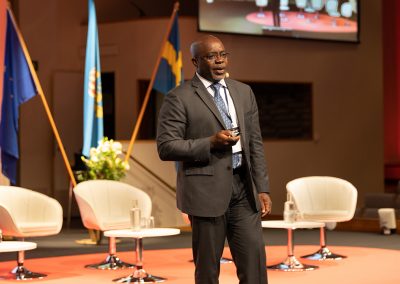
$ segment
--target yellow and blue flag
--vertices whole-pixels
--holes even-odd
[[[2,173],[10,180],[11,184],[16,184],[17,170],[17,166],[19,157],[18,134],[19,106],[33,97],[37,94],[37,89],[30,70],[27,59],[25,55],[15,27],[9,11],[7,11],[6,34],[6,41],[4,62],[5,68],[3,86],[3,92],[1,104],[0,139],[0,145]]]
[[[83,120],[84,118],[83,135],[83,145],[82,154],[88,157],[90,152],[90,147],[97,147],[99,142],[103,137],[103,113],[102,90],[101,79],[100,60],[99,47],[98,32],[94,0],[88,0],[89,12],[87,41],[85,66],[84,85],[84,113]]]
[[[176,14],[169,36],[163,51],[161,60],[156,76],[153,87],[156,90],[164,94],[166,94],[172,89],[180,85],[183,81],[182,54],[180,47],[179,35],[178,18],[178,14]]]

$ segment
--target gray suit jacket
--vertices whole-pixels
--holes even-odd
[[[170,92],[165,98],[159,114],[157,133],[157,144],[159,155],[162,160],[178,161],[177,184],[177,206],[183,212],[193,216],[214,217],[223,215],[227,210],[232,194],[232,151],[211,151],[209,137],[224,129],[224,124],[221,116],[211,96],[197,76],[195,75],[192,80],[184,83]],[[254,95],[250,87],[240,82],[226,78],[226,83],[234,103],[238,119],[243,155],[243,164],[246,175],[246,185],[249,189],[252,204],[255,210],[259,210],[260,206],[257,193],[264,192],[269,192],[265,158],[259,124],[258,111]]]

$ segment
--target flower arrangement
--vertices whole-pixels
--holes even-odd
[[[77,175],[77,179],[80,181],[98,179],[119,180],[125,176],[126,172],[129,168],[129,164],[121,159],[121,158],[118,156],[122,154],[122,144],[106,137],[104,137],[100,142],[97,148],[90,148],[90,156],[91,157],[87,158],[83,156],[81,158],[88,170],[84,171],[80,171]]]

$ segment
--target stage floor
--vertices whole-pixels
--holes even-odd
[[[398,271],[398,262],[400,258],[400,251],[372,248],[332,246],[335,252],[347,255],[349,258],[338,261],[321,262],[317,261],[303,261],[304,263],[320,265],[319,269],[313,271],[299,272],[291,272],[269,271],[269,283],[280,284],[294,283],[299,284],[322,283],[326,284],[349,283],[377,284],[375,283],[396,284],[400,283],[400,275]],[[26,259],[26,266],[33,271],[49,274],[46,279],[34,281],[42,281],[47,284],[92,283],[112,283],[113,279],[128,275],[133,270],[105,271],[84,269],[85,264],[94,263],[103,260],[105,253],[92,254],[69,256],[30,259]],[[194,283],[193,278],[194,268],[193,263],[189,261],[191,257],[191,249],[180,249],[148,250],[144,252],[144,268],[153,275],[165,277],[169,279],[164,283],[183,284]],[[267,265],[278,263],[286,257],[286,246],[268,246],[267,249],[268,257]],[[235,268],[233,264],[221,264],[220,284],[227,284],[238,283],[235,273]],[[0,275],[3,276],[15,266],[15,261],[0,262]],[[295,248],[295,252],[299,255],[312,252],[318,247],[301,245]],[[118,255],[125,261],[134,262],[135,257],[133,252],[122,252]],[[1,280],[1,283],[16,283],[12,280]],[[224,256],[230,257],[229,250],[225,250]]]
[[[374,284],[378,283],[391,284],[400,283],[400,275],[398,271],[398,263],[400,259],[400,234],[386,236],[375,233],[367,233],[336,231],[328,231],[328,246],[336,253],[347,255],[347,259],[334,262],[303,261],[304,263],[317,265],[321,267],[315,271],[299,272],[289,272],[269,271],[270,284],[290,283],[303,284],[322,283],[361,284]],[[62,284],[67,283],[112,283],[113,279],[130,274],[130,270],[110,271],[101,271],[85,269],[83,265],[99,262],[105,258],[108,247],[106,238],[97,246],[78,245],[75,240],[87,237],[87,231],[83,229],[62,230],[60,235],[40,238],[34,238],[27,240],[37,242],[38,248],[31,251],[27,251],[25,263],[28,268],[36,272],[41,272],[49,275],[46,279],[33,281],[37,282]],[[165,283],[184,284],[194,283],[193,279],[194,267],[191,258],[191,233],[184,232],[180,235],[161,238],[149,238],[144,240],[144,261],[145,269],[154,275],[169,278]],[[272,229],[264,229],[264,236],[266,241],[267,259],[267,265],[279,263],[286,257],[286,230]],[[295,230],[295,253],[297,257],[318,250],[319,230]],[[133,240],[123,239],[117,246],[118,255],[125,261],[135,262],[134,247]],[[0,253],[0,276],[5,276],[16,264],[16,253]],[[238,283],[235,273],[235,268],[233,264],[223,264],[221,270],[220,284],[231,284]],[[0,283],[16,283],[11,280],[0,280]],[[227,247],[223,256],[229,257],[230,253]]]

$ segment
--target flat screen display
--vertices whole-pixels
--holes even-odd
[[[199,0],[199,20],[198,25],[200,31],[255,35],[327,40],[338,41],[355,42],[359,41],[359,0]]]

